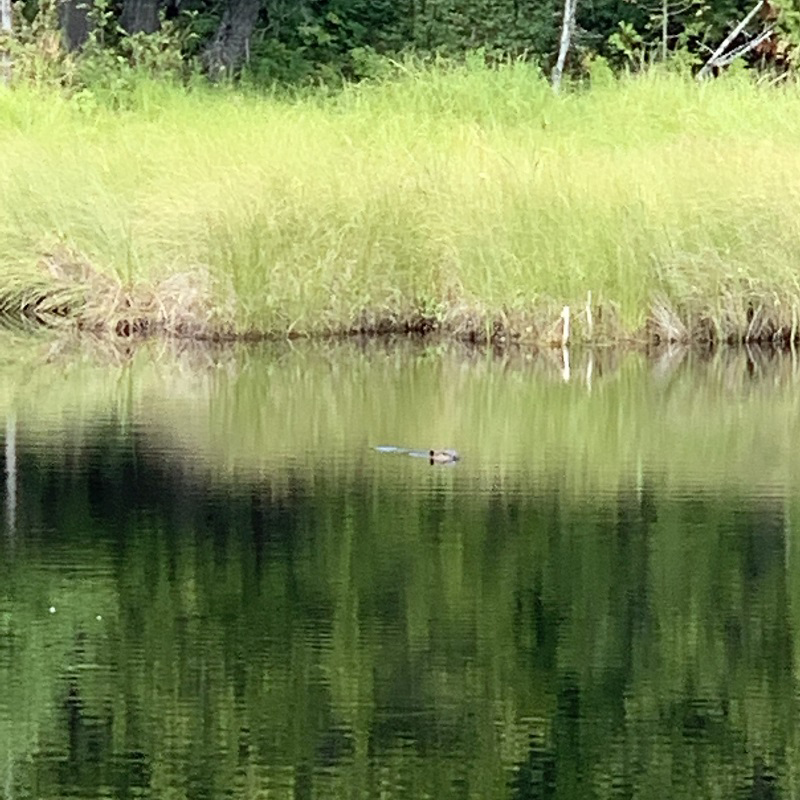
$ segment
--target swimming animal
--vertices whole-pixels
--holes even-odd
[[[444,449],[440,450],[430,449],[426,451],[394,446],[377,446],[375,449],[380,452],[387,453],[399,453],[408,455],[414,457],[427,459],[431,465],[436,464],[453,464],[461,459],[457,451],[452,449]]]
[[[446,464],[453,463],[459,460],[459,456],[457,451],[451,449],[439,450],[430,449],[429,454],[429,460],[431,464]]]

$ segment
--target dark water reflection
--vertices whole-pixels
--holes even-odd
[[[461,354],[241,354],[203,367],[155,358],[81,367],[45,364],[6,374],[6,516],[0,543],[0,787],[1,797],[388,798],[790,797],[797,795],[797,666],[800,583],[792,547],[798,510],[793,439],[800,431],[794,363],[766,365],[756,387],[746,361],[683,363],[667,378],[639,356],[609,367],[587,388],[586,367],[566,385],[560,370],[486,361],[470,365]],[[465,461],[450,469],[372,450],[396,429],[398,445],[458,445]],[[430,442],[429,424],[445,431],[444,441]],[[459,404],[451,404],[446,391],[457,381]],[[526,417],[530,405],[547,417]]]

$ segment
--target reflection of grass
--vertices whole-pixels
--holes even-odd
[[[277,478],[310,465],[341,476],[365,469],[397,475],[423,470],[430,482],[449,481],[478,487],[514,485],[523,477],[560,482],[575,492],[609,490],[659,476],[674,483],[696,482],[788,488],[800,465],[793,443],[800,434],[797,363],[789,356],[747,358],[742,352],[705,359],[678,351],[653,361],[636,354],[574,354],[568,383],[556,358],[527,359],[522,353],[505,357],[450,347],[318,346],[277,346],[211,350],[154,343],[133,352],[114,351],[111,365],[82,357],[80,348],[59,354],[54,346],[32,345],[36,358],[17,355],[15,364],[5,364],[0,385],[0,412],[16,407],[21,436],[40,437],[51,447],[63,447],[95,419],[114,419],[124,428],[135,423],[154,446],[175,449],[174,458],[193,468],[208,469],[219,477],[262,470]],[[415,458],[374,453],[373,445],[459,448],[465,460],[454,469],[428,469]]]
[[[796,145],[800,103],[795,87],[770,91],[731,78],[700,87],[674,76],[656,74],[557,99],[526,64],[493,71],[478,68],[410,73],[395,82],[351,88],[336,97],[293,100],[141,85],[128,113],[82,109],[62,98],[21,89],[0,98],[0,257],[6,306],[37,301],[44,278],[63,290],[55,306],[81,307],[91,324],[164,318],[167,327],[191,328],[180,307],[204,329],[319,332],[434,322],[483,335],[487,320],[499,320],[532,337],[548,326],[563,302],[582,310],[591,290],[595,339],[640,330],[648,318],[663,331],[701,330],[716,336],[766,335],[798,324],[798,263],[800,159]],[[576,319],[577,336],[590,335],[584,316]],[[102,284],[101,308],[86,293]],[[159,307],[160,288],[169,302]]]

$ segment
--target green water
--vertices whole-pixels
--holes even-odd
[[[800,519],[800,365],[791,354],[601,354],[497,355],[448,347],[387,344],[209,349],[154,343],[133,351],[93,343],[5,334],[0,342],[0,410],[6,469],[0,546],[0,797],[17,798],[773,798],[799,795],[800,572],[795,521]],[[378,445],[457,448],[463,458],[454,466],[373,450]]]

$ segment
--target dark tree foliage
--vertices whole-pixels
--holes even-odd
[[[379,76],[390,61],[408,57],[460,59],[470,52],[480,51],[490,64],[520,57],[537,62],[547,71],[553,64],[558,43],[563,3],[559,0],[258,0],[118,0],[110,5],[98,0],[119,34],[159,33],[188,60],[197,59],[211,78],[245,75],[256,83],[333,82]],[[635,69],[671,54],[680,54],[690,65],[700,63],[750,9],[752,0],[579,0],[577,24],[567,68],[575,73],[600,55],[614,66]],[[66,45],[74,50],[87,40],[93,12],[73,0],[62,0],[60,17]],[[161,19],[173,20],[168,33],[161,32]]]

